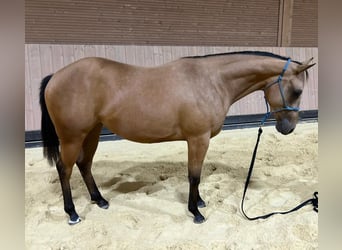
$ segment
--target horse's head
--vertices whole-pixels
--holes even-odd
[[[265,97],[268,102],[270,106],[270,110],[273,114],[277,122],[276,127],[277,131],[285,135],[290,134],[295,128],[298,120],[298,116],[299,106],[307,72],[305,71],[316,64],[311,64],[312,58],[307,61],[302,63],[289,63],[291,62],[290,58],[287,62],[284,68],[282,73],[278,76],[270,78],[268,83],[264,89]]]

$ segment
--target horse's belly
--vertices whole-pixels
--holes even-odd
[[[127,129],[119,130],[121,129],[116,129],[116,133],[114,128],[113,132],[121,137],[126,139],[129,140],[142,143],[153,143],[169,141],[181,140],[185,140],[181,133],[174,132],[166,133],[161,133],[160,131],[148,130],[149,131],[143,130],[131,130]]]
[[[152,143],[157,142],[179,140],[183,140],[184,138],[180,128],[174,122],[161,119],[138,119],[126,117],[122,119],[114,119],[108,120],[103,122],[104,126],[113,132],[121,137],[132,141],[144,143]]]

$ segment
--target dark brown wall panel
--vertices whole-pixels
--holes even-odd
[[[88,0],[60,0],[56,1],[46,0],[26,0],[26,43],[81,44],[116,44],[157,45],[178,45],[189,46],[193,45],[210,46],[216,45],[225,46],[277,46],[279,7],[279,0],[252,0],[248,1],[232,0],[215,0],[211,1],[205,0],[177,0],[173,1],[157,0],[140,1],[136,0],[117,0],[113,1],[107,0],[92,1]]]
[[[318,0],[294,0],[292,23],[291,46],[296,47],[318,47]]]

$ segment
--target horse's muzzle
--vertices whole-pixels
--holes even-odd
[[[292,123],[287,119],[286,118],[278,121],[277,120],[276,127],[277,131],[284,135],[287,135],[293,132],[296,126],[296,124],[294,123]]]

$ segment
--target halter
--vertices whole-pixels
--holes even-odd
[[[258,133],[257,141],[254,149],[249,169],[245,183],[241,204],[241,211],[245,217],[249,220],[265,219],[273,215],[278,214],[287,214],[295,211],[307,205],[312,204],[313,206],[313,210],[318,213],[318,192],[314,192],[314,197],[303,202],[294,208],[288,211],[276,212],[269,213],[264,215],[254,217],[250,217],[245,213],[244,208],[244,203],[247,190],[250,180],[254,166],[254,164],[261,135],[263,131],[262,126],[268,118],[272,112],[269,111],[269,105],[265,96],[266,108],[267,106],[267,112],[264,117],[259,128]],[[291,107],[287,105],[284,95],[283,88],[281,82],[282,82],[282,78],[290,63],[291,59],[289,57],[281,73],[276,81],[268,84],[265,86],[264,91],[271,86],[278,83],[279,89],[282,97],[283,103],[283,108],[273,111],[273,113],[283,111],[293,111],[298,112],[300,108],[296,107]]]
[[[266,85],[263,90],[264,91],[270,87],[275,84],[278,84],[279,89],[282,99],[283,103],[283,107],[274,111],[271,112],[269,106],[269,104],[265,95],[264,97],[267,110],[267,111],[261,123],[263,125],[266,120],[270,117],[271,113],[274,113],[282,111],[293,111],[297,112],[300,110],[299,107],[294,107],[288,106],[287,102],[286,102],[283,88],[282,83],[283,76],[289,65],[291,61],[291,60],[289,57],[282,71],[277,80]]]

